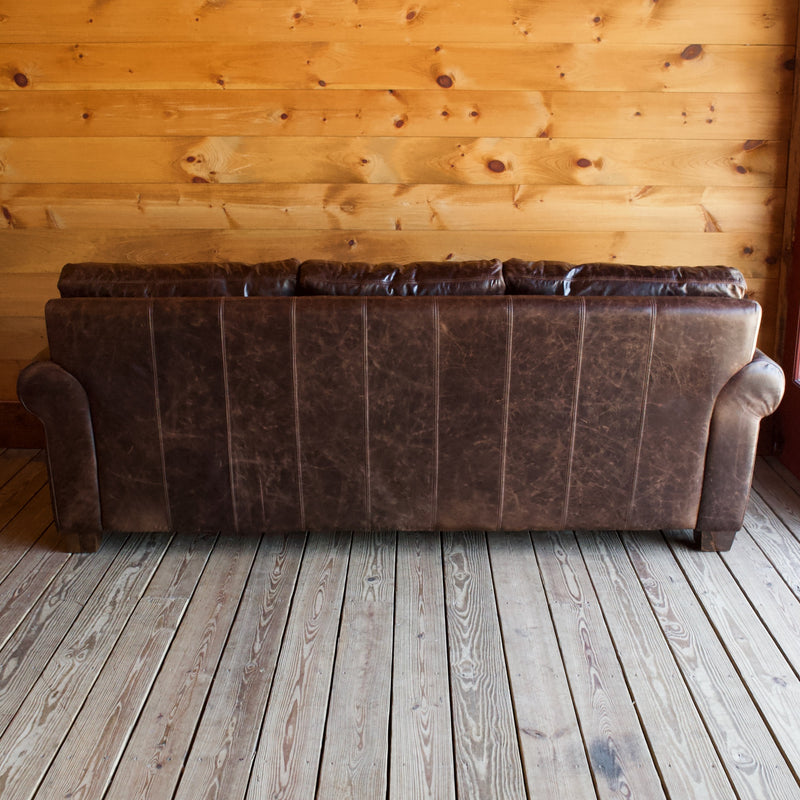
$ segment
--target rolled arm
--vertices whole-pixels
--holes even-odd
[[[786,382],[781,367],[758,349],[753,359],[729,380],[718,396],[712,416],[701,500],[697,523],[696,540],[701,549],[726,550],[731,546],[735,532],[741,528],[750,491],[760,423],[761,419],[775,411],[783,395]]]
[[[55,521],[68,550],[87,552],[95,551],[99,545],[102,531],[95,445],[88,399],[84,389],[75,377],[47,358],[45,353],[20,373],[17,386],[19,399],[26,408],[40,419],[45,429],[51,496]]]

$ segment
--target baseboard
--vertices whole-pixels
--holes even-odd
[[[21,403],[14,401],[0,401],[0,448],[18,448],[31,449],[44,447],[45,440],[43,427],[37,418],[26,410]]]

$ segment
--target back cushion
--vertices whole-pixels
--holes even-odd
[[[159,264],[142,266],[112,263],[77,263],[64,265],[58,285],[62,297],[212,297],[283,296],[295,294],[299,262],[295,258],[278,261],[250,264],[232,262],[218,263]]]
[[[505,293],[502,262],[497,259],[456,262],[414,262],[410,264],[349,262],[318,260],[305,261],[300,267],[298,293],[308,295],[408,296],[459,295],[501,295]]]
[[[746,281],[738,270],[722,266],[684,267],[663,267],[600,263],[577,265],[555,261],[528,261],[513,259],[504,263],[504,274],[508,293],[513,294],[596,296],[709,296],[742,299],[746,292]]]

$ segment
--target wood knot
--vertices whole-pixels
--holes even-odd
[[[593,165],[590,159],[585,158],[581,158],[576,161],[578,167],[587,168]]]
[[[681,58],[685,60],[691,60],[695,59],[699,57],[703,54],[703,48],[701,44],[693,44],[688,46],[683,50],[681,54]]]
[[[487,166],[490,171],[497,173],[501,173],[506,170],[506,166],[501,160],[493,159],[488,162]]]
[[[744,151],[751,151],[760,148],[766,144],[765,140],[755,140],[749,139],[744,143],[743,148]]]
[[[453,85],[453,80],[450,76],[446,75],[439,75],[436,79],[437,84],[443,88],[451,88]]]
[[[18,72],[12,77],[16,85],[22,88],[27,87],[29,83],[29,79],[25,74]]]

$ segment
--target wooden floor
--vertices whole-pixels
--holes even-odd
[[[446,534],[311,535],[238,540],[210,536],[112,535],[95,555],[62,554],[53,530],[44,462],[37,452],[0,451],[0,797],[10,800],[73,798],[85,800],[223,800],[288,798],[587,799],[592,798],[797,800],[800,796],[800,486],[771,461],[759,461],[746,526],[727,555],[694,552],[685,532],[504,535]]]

